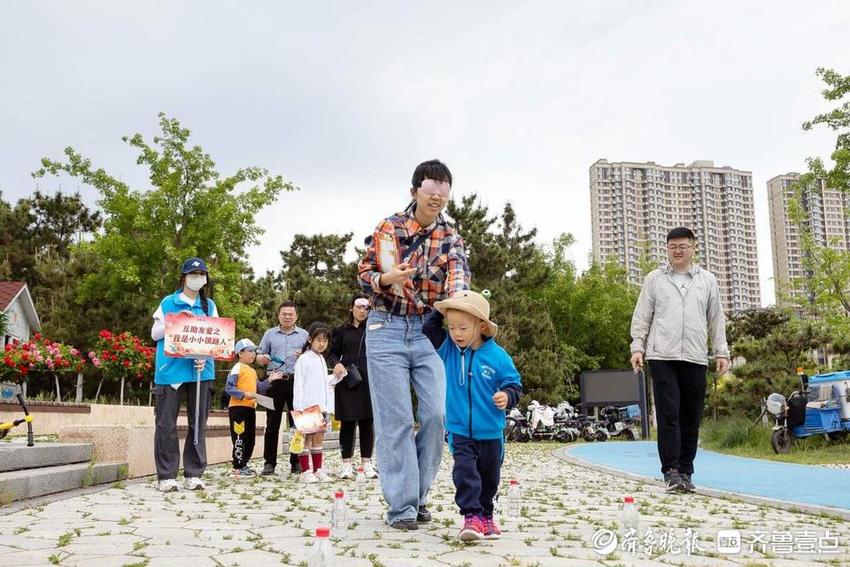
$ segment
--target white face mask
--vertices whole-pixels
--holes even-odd
[[[200,274],[190,274],[186,276],[185,285],[191,290],[196,292],[200,290],[207,282],[207,276]]]

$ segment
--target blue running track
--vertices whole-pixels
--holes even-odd
[[[697,486],[784,501],[832,507],[850,511],[850,471],[819,466],[787,463],[733,456],[700,449],[695,460],[694,482]],[[630,442],[604,442],[578,444],[567,449],[569,455],[592,464],[651,478],[661,478],[656,442],[646,441]]]

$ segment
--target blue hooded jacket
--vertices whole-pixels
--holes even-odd
[[[504,391],[508,396],[508,409],[516,405],[522,392],[520,376],[509,354],[491,338],[487,337],[478,349],[460,349],[451,339],[443,326],[443,316],[436,310],[427,316],[422,331],[431,341],[445,365],[446,385],[446,429],[451,433],[477,440],[502,439],[505,422],[505,411],[496,407],[492,399],[493,395],[499,391]]]
[[[166,356],[164,352],[164,338],[156,341],[156,349],[155,384],[166,385],[194,382],[195,378],[194,360],[189,358],[179,358]],[[207,316],[201,305],[200,297],[197,297],[193,305],[186,303],[180,296],[182,290],[178,290],[171,295],[165,297],[160,304],[163,314],[176,313],[183,311],[190,311],[197,316]],[[207,360],[200,376],[202,381],[214,380],[214,360]],[[212,299],[207,299],[209,313],[216,313],[215,304]]]

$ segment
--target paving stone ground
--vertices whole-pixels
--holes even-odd
[[[313,528],[328,524],[335,487],[353,491],[348,495],[352,525],[343,533],[334,533],[333,542],[339,565],[371,567],[463,565],[467,566],[654,565],[716,566],[759,566],[850,565],[850,522],[826,514],[810,515],[727,499],[696,495],[668,495],[659,487],[593,471],[558,459],[553,453],[559,444],[509,444],[502,476],[521,480],[525,502],[518,526],[506,530],[501,540],[462,545],[456,538],[460,523],[453,500],[450,457],[447,452],[432,497],[433,524],[417,532],[397,532],[382,521],[384,506],[376,480],[362,497],[355,496],[353,481],[306,485],[282,475],[233,484],[225,467],[212,467],[207,474],[209,489],[205,492],[158,493],[152,481],[133,482],[93,493],[82,494],[3,514],[0,526],[0,566],[48,565],[111,566],[135,565],[195,567],[220,566],[306,565],[314,550]],[[636,497],[642,517],[634,551],[624,546],[623,537],[615,550],[600,549],[612,533],[619,534],[620,500],[626,494]],[[742,536],[742,551],[717,552],[717,530],[737,530]],[[327,454],[330,471],[339,466],[338,452]]]

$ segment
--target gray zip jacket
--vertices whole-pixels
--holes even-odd
[[[683,291],[672,279],[673,269],[668,263],[649,273],[645,279],[633,315],[631,325],[631,352],[642,352],[647,360],[680,360],[702,365],[708,365],[708,339],[710,335],[712,347],[711,358],[730,358],[725,329],[725,318],[720,301],[718,284],[714,275],[694,264],[688,271],[692,277],[691,285]]]

